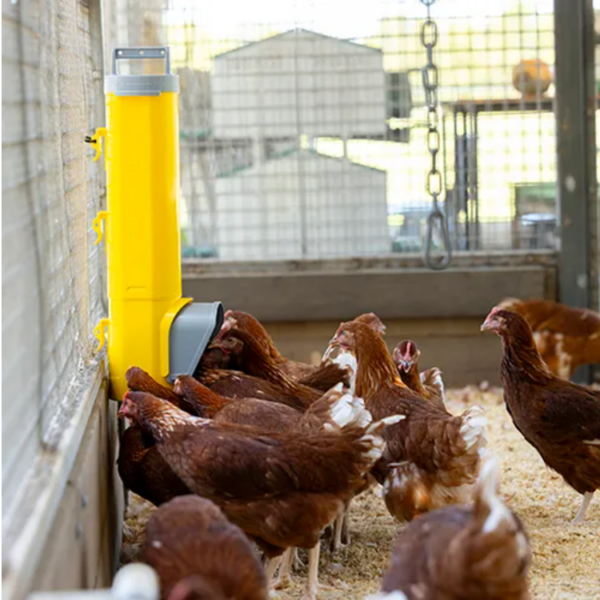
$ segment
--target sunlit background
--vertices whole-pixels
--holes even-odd
[[[144,3],[137,23],[122,23],[117,35],[139,43],[169,43],[174,68],[180,73],[182,84],[181,120],[182,212],[184,255],[238,260],[380,254],[422,250],[431,200],[424,186],[431,159],[427,149],[426,107],[421,72],[427,58],[419,36],[427,8],[418,0],[381,1],[349,5],[339,0],[308,2],[260,0],[256,2],[171,0],[167,5]],[[445,186],[441,198],[455,250],[556,249],[556,218],[554,85],[530,98],[528,106],[518,103],[523,97],[513,84],[513,71],[520,61],[538,59],[553,71],[554,55],[553,3],[549,0],[503,0],[484,2],[437,0],[431,10],[440,34],[433,58],[439,69],[440,128],[443,133],[439,160]],[[478,105],[476,123],[461,124],[474,104]],[[365,48],[378,50],[378,54],[366,56]]]

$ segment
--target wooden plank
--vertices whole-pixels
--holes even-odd
[[[435,366],[442,370],[446,386],[460,387],[470,384],[486,381],[499,386],[499,369],[501,357],[501,345],[496,336],[480,333],[480,326],[484,317],[464,319],[401,319],[385,320],[386,332],[385,339],[391,351],[396,344],[405,339],[411,339],[417,344],[422,353],[419,367],[423,369]],[[279,323],[268,323],[267,328],[281,353],[290,359],[311,362],[318,361],[339,324],[339,320],[308,323],[293,322]]]
[[[120,536],[120,529],[114,505],[123,507],[119,500],[123,493],[119,478],[114,479],[114,450],[111,443],[115,441],[116,418],[110,402],[104,393],[96,402],[74,465],[69,477],[67,487],[60,502],[58,513],[54,519],[31,588],[36,591],[69,590],[110,587],[115,561],[115,538]]]
[[[524,298],[552,298],[553,269],[540,266],[523,266],[516,268],[508,267],[469,269],[451,269],[439,273],[423,269],[377,269],[354,272],[243,273],[220,275],[184,273],[183,280],[184,295],[193,297],[196,302],[220,300],[226,308],[245,310],[265,322],[282,321],[316,321],[349,319],[363,312],[373,311],[383,319],[406,318],[483,317],[502,297],[513,296]]]

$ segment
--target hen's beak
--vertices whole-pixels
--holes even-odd
[[[123,402],[121,402],[121,406],[119,408],[119,412],[117,413],[120,418],[123,419],[127,416],[127,400],[123,400]]]
[[[120,418],[124,418],[128,417],[128,405],[129,401],[127,397],[127,392],[124,397],[118,412],[118,417]]]
[[[493,330],[494,328],[494,320],[492,315],[489,315],[483,323],[480,328],[480,331],[484,331]]]
[[[337,333],[332,337],[326,350],[323,356],[322,361],[327,360],[335,350],[341,347],[339,338],[339,334]]]
[[[231,321],[227,319],[223,322],[223,323],[221,328],[217,334],[213,339],[213,342],[217,342],[223,339],[223,338],[226,334],[232,327]]]
[[[324,353],[322,358],[322,362],[327,360],[335,349],[339,347],[339,344],[337,340],[337,333],[330,341],[328,346]]]
[[[180,378],[178,377],[175,381],[173,387],[173,391],[178,395],[183,396],[182,384]]]
[[[399,367],[406,371],[409,371],[411,366],[412,366],[412,361],[407,360],[403,359],[399,359],[397,362],[398,367]]]

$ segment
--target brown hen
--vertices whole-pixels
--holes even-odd
[[[347,384],[348,375],[345,370],[331,364],[327,365],[312,365],[290,360],[282,356],[277,349],[272,339],[262,324],[250,314],[239,311],[228,310],[225,315],[225,320],[217,339],[224,339],[228,332],[233,332],[228,337],[233,337],[245,344],[239,357],[241,370],[252,375],[257,375],[256,367],[253,362],[253,353],[260,347],[273,364],[288,379],[324,392],[340,382]],[[248,349],[247,344],[251,345],[253,350]]]
[[[337,432],[307,431],[300,436],[295,432],[270,433],[253,427],[211,421],[191,416],[168,403],[148,394],[129,392],[125,397],[119,414],[131,419],[152,436],[166,462],[194,493],[210,499],[220,506],[228,518],[255,540],[268,556],[277,557],[288,547],[310,548],[308,598],[316,597],[320,532],[339,514],[345,504],[364,483],[364,477],[385,448],[381,433],[387,421],[359,427],[353,422]],[[269,580],[278,562],[272,560],[268,568]],[[403,417],[393,417],[394,422]]]
[[[143,392],[148,393],[160,398],[167,400],[174,405],[191,414],[198,415],[196,409],[183,398],[171,389],[164,386],[156,381],[146,372],[138,367],[130,367],[127,371],[125,376],[129,390],[139,392]]]
[[[392,415],[406,415],[406,420],[385,430],[384,435],[387,445],[383,456],[373,471],[374,477],[384,485],[384,499],[391,514],[400,520],[408,520],[424,512],[450,504],[461,503],[468,499],[477,476],[486,441],[485,429],[486,421],[481,407],[473,406],[457,418],[411,390],[401,381],[396,367],[382,338],[365,324],[350,322],[341,325],[332,343],[355,355],[357,360],[356,393],[365,400],[366,406],[376,420]]]
[[[578,367],[590,364],[600,364],[600,314],[591,310],[571,307],[549,300],[520,300],[513,298],[505,298],[497,307],[517,312],[526,319],[532,330],[536,346],[543,360],[554,374],[569,380]]]
[[[144,432],[137,426],[131,426],[126,429],[121,438],[117,462],[119,474],[126,488],[157,506],[178,496],[191,493],[187,487],[168,465],[160,454],[151,436]]]
[[[546,464],[561,475],[567,483],[583,496],[581,507],[575,518],[575,523],[583,520],[595,490],[600,488],[600,394],[560,378],[553,374],[544,362],[536,348],[531,328],[523,317],[517,313],[496,307],[490,313],[480,329],[493,331],[501,337],[503,346],[503,357],[501,365],[501,375],[507,409],[516,427],[530,444],[534,446]]]
[[[142,560],[154,568],[158,575],[161,586],[161,598],[175,600],[186,598],[197,600],[264,600],[268,599],[267,582],[263,569],[248,540],[240,528],[228,522],[220,509],[209,500],[191,495],[185,495],[170,501],[154,511],[146,525],[146,536]]]
[[[368,600],[508,600],[526,600],[530,597],[528,589],[528,571],[531,561],[531,552],[527,535],[519,518],[506,507],[497,492],[498,464],[494,459],[483,466],[477,486],[474,505],[470,507],[454,506],[440,509],[423,516],[410,524],[399,535],[379,594],[369,596]]]
[[[239,371],[219,369],[206,369],[196,373],[195,378],[202,384],[218,395],[233,399],[245,398],[249,397],[278,402],[299,410],[305,410],[310,403],[299,397],[294,386],[285,388],[260,377],[256,377]],[[315,390],[311,397],[319,397],[319,392]]]
[[[350,420],[355,420],[359,411],[364,410],[364,402],[349,393],[344,393],[340,384],[331,389],[309,407],[304,413],[283,404],[251,398],[231,399],[219,396],[191,377],[179,376],[173,389],[191,404],[205,407],[199,414],[216,421],[252,425],[271,432],[310,429],[319,429],[325,427],[332,429],[343,426]],[[343,514],[336,520],[332,538],[332,551],[337,550],[342,543],[349,544],[348,515],[350,501],[346,504]],[[283,587],[290,580],[291,556],[286,556],[282,564],[276,586]],[[356,492],[361,493],[370,487],[373,478],[367,476],[363,487]]]
[[[303,412],[280,403],[253,398],[243,398],[233,399],[220,396],[190,376],[180,376],[175,383],[174,389],[187,401],[198,409],[198,414],[204,417],[213,419],[218,422],[227,422],[255,426],[267,431],[283,431],[307,428],[318,429],[326,425],[331,428],[345,425],[347,419],[354,419],[357,410],[364,410],[364,402],[350,394],[344,393],[341,383],[330,390]]]
[[[414,342],[410,340],[404,340],[397,345],[393,352],[393,359],[397,366],[399,375],[404,384],[417,393],[436,404],[436,405],[445,410],[444,397],[445,397],[443,381],[441,375],[441,371],[435,367],[427,370],[420,374],[419,372],[418,363],[421,353]]]

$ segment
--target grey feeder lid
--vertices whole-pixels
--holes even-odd
[[[176,316],[171,326],[169,336],[169,373],[167,380],[172,384],[179,375],[192,375],[196,369],[204,351],[212,339],[221,328],[224,318],[224,310],[221,302],[211,303],[194,303],[186,305]]]
[[[130,48],[117,48],[113,49],[112,66],[112,74],[105,77],[105,94],[113,93],[117,96],[158,96],[163,92],[179,92],[179,77],[170,73],[170,55],[168,47],[134,47]],[[117,73],[117,60],[131,60],[133,59],[139,60],[146,59],[165,59],[165,74],[159,75],[121,75]]]

